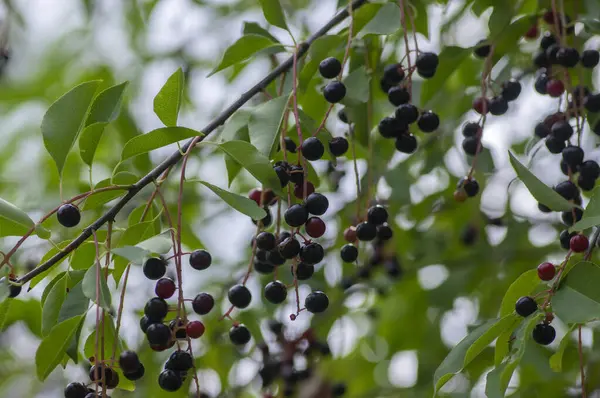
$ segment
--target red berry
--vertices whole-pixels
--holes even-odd
[[[205,327],[202,322],[198,321],[191,321],[187,324],[186,329],[186,331],[187,335],[191,338],[197,338],[201,337],[204,333],[205,329]]]
[[[525,34],[524,37],[528,39],[536,39],[539,33],[537,24],[533,24]]]
[[[260,205],[261,198],[262,194],[262,190],[258,188],[255,188],[250,191],[248,195],[249,198],[254,201],[259,205]]]
[[[473,109],[478,113],[484,115],[482,114],[487,114],[489,109],[489,102],[487,98],[483,97],[477,97],[473,102]]]
[[[307,191],[306,195],[304,195],[304,183],[296,184],[294,188],[294,195],[299,199],[304,199],[304,197],[309,195],[313,193],[315,189],[314,185],[310,182],[308,180],[307,185]]]
[[[584,235],[576,235],[571,238],[570,243],[570,249],[574,252],[579,253],[583,252],[588,249],[589,243],[588,238]]]
[[[354,243],[356,240],[356,228],[354,227],[349,227],[347,228],[346,228],[343,235],[345,240],[350,243]]]
[[[325,232],[326,226],[322,219],[318,217],[311,217],[306,221],[305,228],[306,232],[310,237],[317,238],[321,237]]]
[[[556,98],[561,96],[564,93],[565,89],[563,82],[559,80],[553,79],[549,81],[548,81],[546,85],[546,90],[548,94],[552,97]]]
[[[175,282],[169,278],[162,278],[157,281],[155,288],[155,292],[158,297],[165,299],[172,297],[175,292],[176,288]]]
[[[539,265],[538,264],[537,270],[539,278],[544,281],[549,281],[553,279],[556,273],[556,269],[554,265],[552,263],[548,262],[544,262]]]

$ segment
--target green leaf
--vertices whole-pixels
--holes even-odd
[[[2,301],[0,304],[0,331],[3,331],[5,328],[6,320],[11,304],[11,303],[16,300],[7,300],[9,299]]]
[[[115,340],[116,330],[115,326],[111,317],[106,317],[104,324],[104,336],[105,356],[111,356],[115,345]],[[96,330],[94,330],[87,338],[84,345],[84,356],[87,358],[96,357],[96,347],[95,343],[96,337]],[[117,344],[116,358],[118,358],[122,350],[122,345],[119,340]]]
[[[246,197],[222,189],[205,181],[195,180],[187,180],[190,182],[197,182],[204,185],[220,197],[223,201],[236,210],[250,217],[254,220],[262,220],[266,215],[265,210],[258,206],[256,202]]]
[[[130,139],[124,146],[121,156],[121,162],[127,159],[180,141],[186,139],[198,136],[203,135],[201,132],[187,128],[181,127],[167,127],[157,129]]]
[[[581,231],[592,227],[600,224],[600,188],[596,188],[586,207],[581,220],[576,223],[571,229],[572,230]]]
[[[511,339],[515,330],[522,322],[524,318],[516,317],[513,323],[499,334],[496,340],[495,346],[494,361],[496,366],[500,365],[504,359],[509,353],[511,344]]]
[[[44,116],[41,127],[44,144],[57,166],[59,174],[62,175],[62,171],[68,154],[75,142],[83,126],[100,81],[91,81],[80,84],[65,94],[52,104]]]
[[[264,14],[265,18],[270,24],[283,29],[288,30],[284,13],[279,0],[259,0]]]
[[[152,253],[157,253],[164,254],[170,251],[172,247],[172,243],[171,239],[163,234],[164,235],[157,235],[143,241],[137,244],[136,246],[146,250]]]
[[[109,123],[115,120],[118,116],[123,97],[124,92],[130,82],[126,82],[119,84],[108,88],[99,93],[95,98],[91,106],[90,112],[85,123],[85,127],[98,123]]]
[[[468,350],[474,342],[480,338],[483,334],[495,324],[497,320],[493,319],[488,321],[474,330],[469,334],[454,347],[436,370],[434,376],[434,388],[436,392],[448,382],[453,376],[461,371],[465,365],[465,357]]]
[[[147,258],[151,257],[151,253],[147,250],[134,246],[127,245],[122,247],[112,249],[111,252],[116,255],[122,257],[126,259],[133,264],[142,265]]]
[[[67,293],[58,315],[58,323],[73,317],[75,316],[84,315],[87,311],[89,307],[89,300],[85,295],[83,291],[83,282],[78,282],[74,287],[70,288],[68,293]]]
[[[62,271],[53,278],[46,286],[42,294],[40,302],[42,306],[43,307],[48,296],[50,292],[56,283],[62,279],[67,273],[66,271]]]
[[[310,58],[318,62],[325,58],[333,51],[337,48],[342,46],[345,42],[345,39],[338,35],[323,35],[313,42],[308,51]]]
[[[100,207],[104,205],[112,200],[122,196],[125,194],[126,190],[124,187],[123,189],[119,189],[101,192],[93,194],[86,198],[83,207],[84,211]],[[96,184],[94,188],[95,190],[115,185],[119,185],[128,186],[132,185],[138,181],[138,177],[130,172],[123,171],[116,173],[113,177],[101,181]]]
[[[36,364],[36,372],[37,376],[41,381],[45,380],[48,376],[60,362],[64,355],[70,343],[72,337],[76,332],[80,324],[84,319],[83,315],[69,319],[55,326],[51,331],[49,335],[44,338],[38,347],[35,360]]]
[[[42,309],[42,334],[45,336],[49,334],[51,330],[57,323],[59,313],[67,295],[67,280],[68,276],[65,274],[55,283],[47,296]]]
[[[431,78],[423,82],[421,90],[421,96],[420,103],[423,108],[431,108],[428,105],[437,94],[442,92],[442,88],[446,82],[460,66],[465,59],[467,59],[471,52],[471,48],[464,48],[453,46],[450,46],[443,48],[439,55],[439,63],[440,67],[438,67],[435,75]]]
[[[29,329],[35,336],[42,337],[41,330],[41,322],[42,318],[40,302],[34,299],[24,300],[12,299],[10,300],[6,300],[0,305],[7,306],[3,308],[8,308],[8,312],[4,315],[4,319],[2,319],[1,309],[0,312],[0,331],[17,322],[22,321],[26,324]]]
[[[495,339],[504,331],[512,326],[519,318],[519,315],[511,313],[500,319],[491,327],[484,332],[468,349],[465,355],[463,367],[465,367],[473,360]]]
[[[276,192],[281,192],[281,186],[278,178],[268,158],[261,153],[250,143],[237,140],[233,140],[219,144],[212,142],[203,142],[198,145],[215,145],[237,162],[266,187],[272,189]]]
[[[549,364],[552,370],[558,373],[562,372],[562,361],[564,353],[568,345],[571,341],[571,333],[576,327],[577,329],[577,324],[572,324],[569,328],[563,337],[556,352],[550,357]]]
[[[504,5],[495,5],[493,9],[492,13],[488,22],[488,27],[490,32],[488,36],[488,40],[493,41],[499,36],[510,23],[513,16],[513,12],[512,7]]]
[[[400,20],[400,9],[397,3],[392,2],[385,4],[380,8],[375,16],[366,25],[360,32],[362,37],[370,34],[379,35],[390,35],[396,33],[401,29]]]
[[[346,95],[342,101],[343,104],[349,106],[367,102],[369,98],[370,82],[370,77],[367,72],[365,67],[361,66],[350,73],[349,75],[344,78],[343,82],[346,87]]]
[[[576,264],[563,280],[552,299],[552,308],[555,314],[565,323],[585,323],[590,320],[600,318],[600,290],[597,288],[600,283],[600,267],[594,263],[583,261]]]
[[[98,263],[96,263],[91,267],[89,268],[84,277],[82,283],[82,289],[85,296],[86,297],[106,310],[111,311],[111,294],[106,281],[104,270],[100,269],[98,271]],[[99,271],[99,281],[97,282],[97,272]],[[97,292],[97,283],[99,284],[99,292]],[[97,295],[99,299],[97,303]]]
[[[154,112],[167,127],[176,127],[178,115],[180,109],[183,95],[184,83],[184,77],[182,69],[178,68],[168,79],[154,99]]]
[[[82,159],[88,166],[92,166],[93,160],[96,150],[101,138],[105,128],[108,123],[100,122],[102,123],[95,123],[85,127],[81,134],[79,139],[79,143],[80,155]]]
[[[503,317],[515,311],[515,302],[521,297],[530,295],[536,287],[540,284],[540,280],[537,274],[537,269],[531,269],[520,275],[508,288],[502,300],[500,308],[500,316]]]
[[[555,211],[568,211],[577,206],[576,205],[566,200],[555,191],[542,182],[521,163],[516,158],[509,150],[510,162],[519,178],[525,185],[534,198],[540,203]]]
[[[251,34],[260,35],[265,37],[274,42],[280,42],[264,28],[255,22],[251,22],[245,21],[242,33],[245,35]]]
[[[85,242],[74,251],[72,255],[70,260],[70,264],[71,268],[78,270],[87,270],[94,264],[96,252],[95,248],[95,244],[92,242]]]
[[[256,147],[263,155],[270,157],[276,151],[278,143],[278,138],[288,102],[289,102],[289,96],[281,96],[260,105],[253,110],[250,119],[248,123],[248,127],[250,143]]]
[[[230,46],[225,52],[219,64],[208,76],[211,76],[216,73],[231,66],[246,60],[259,51],[274,46],[281,46],[280,44],[274,42],[265,36],[253,34],[243,36]]]
[[[11,236],[24,236],[34,225],[34,223],[26,213],[14,205],[0,198],[0,237]],[[40,238],[47,239],[50,237],[50,232],[39,225],[40,230],[36,229],[36,233]]]

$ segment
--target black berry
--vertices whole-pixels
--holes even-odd
[[[389,102],[395,106],[399,106],[408,103],[410,100],[410,94],[408,90],[404,87],[396,87],[391,88],[387,93]]]
[[[592,50],[594,49],[590,50],[587,50],[583,51],[581,58],[581,64],[586,68],[593,68],[598,65],[598,64],[600,60],[600,54],[598,50]]]
[[[535,326],[532,333],[533,340],[539,344],[544,345],[548,345],[553,342],[556,336],[556,332],[553,326],[543,323],[542,323]]]
[[[174,281],[169,278],[160,278],[156,283],[155,288],[155,292],[156,296],[163,299],[167,299],[173,296],[176,290],[176,286]]]
[[[580,55],[578,51],[574,48],[569,47],[565,47],[558,50],[556,57],[559,64],[565,67],[570,68],[575,67],[579,63],[580,59]]]
[[[309,137],[302,143],[301,148],[302,155],[309,161],[313,161],[321,159],[324,153],[325,149],[322,143],[315,137]]]
[[[523,316],[521,317],[526,317],[534,313],[538,308],[537,304],[533,298],[526,296],[518,299],[515,305],[515,309],[518,315]]]
[[[560,234],[559,236],[560,244],[563,249],[568,250],[570,249],[570,241],[573,236],[577,235],[577,232],[570,232],[567,230],[563,230]]]
[[[291,227],[299,227],[303,225],[307,220],[309,215],[308,211],[304,205],[298,204],[294,204],[286,210],[284,214],[284,218],[287,224]]]
[[[464,137],[474,137],[481,133],[481,128],[479,124],[475,122],[468,122],[463,126],[462,133]]]
[[[271,264],[267,262],[258,260],[259,261],[255,260],[254,265],[254,269],[258,272],[262,274],[269,274],[273,272],[275,267]]]
[[[346,244],[341,248],[340,255],[343,261],[347,263],[351,263],[355,261],[358,257],[358,249],[352,244]]]
[[[397,150],[403,153],[410,154],[414,152],[417,148],[418,144],[416,138],[411,134],[402,134],[395,140],[395,146]]]
[[[540,46],[543,50],[545,50],[553,44],[554,44],[558,43],[554,35],[550,32],[545,32],[541,39]]]
[[[204,315],[209,313],[215,305],[214,299],[211,294],[205,293],[200,293],[192,300],[192,305],[194,312],[200,315]]]
[[[140,319],[140,329],[145,333],[150,325],[154,323],[161,322],[159,321],[154,321],[150,319],[145,315]]]
[[[298,165],[291,165],[290,168],[290,181],[295,184],[302,184],[303,180],[303,170],[302,166]]]
[[[67,385],[64,390],[64,397],[67,398],[84,398],[88,392],[87,388],[84,384],[80,383],[72,382]]]
[[[279,251],[280,250],[272,250],[267,253],[267,261],[275,266],[283,265],[285,263],[286,259]]]
[[[417,124],[420,130],[424,132],[432,132],[436,130],[439,126],[440,122],[438,115],[431,111],[424,111],[420,116],[418,120]]]
[[[247,308],[251,301],[251,294],[249,290],[245,285],[238,284],[231,287],[228,292],[228,299],[232,305],[238,308]]]
[[[108,389],[112,389],[117,386],[119,382],[119,378],[118,374],[109,367],[101,364],[97,366],[93,365],[90,370],[89,373],[90,380],[100,385],[104,385],[105,382]]]
[[[381,241],[386,241],[392,238],[393,234],[393,232],[391,228],[386,224],[377,227],[377,239]]]
[[[143,365],[144,364],[140,364],[138,368],[135,371],[131,372],[124,372],[124,374],[125,378],[129,380],[134,381],[141,379],[144,375],[145,373],[145,369]]]
[[[297,256],[300,252],[301,246],[298,240],[292,237],[287,238],[278,245],[278,250],[281,255],[285,259],[292,259]]]
[[[569,140],[573,134],[573,129],[571,125],[566,121],[561,120],[553,124],[551,128],[551,134],[556,138],[563,141]]]
[[[519,81],[514,80],[510,80],[503,83],[502,86],[501,96],[507,101],[513,101],[517,99],[521,92],[522,87]]]
[[[57,212],[57,218],[60,224],[66,227],[73,227],[77,225],[80,221],[81,217],[79,209],[75,206],[71,204],[65,204],[60,206]]]
[[[229,332],[229,336],[232,343],[236,345],[243,345],[249,342],[251,337],[249,330],[242,324],[236,326],[232,326]]]
[[[265,298],[270,302],[274,304],[279,304],[286,300],[287,294],[287,290],[286,285],[279,281],[272,281],[265,286],[264,293]]]
[[[562,212],[561,217],[563,223],[567,226],[572,226],[573,224],[581,219],[583,215],[583,211],[582,210],[578,208],[574,208],[575,216],[575,220],[573,217],[573,211],[568,211]]]
[[[154,297],[149,300],[146,304],[144,309],[144,313],[149,320],[156,321],[162,321],[166,316],[168,312],[168,306],[167,302],[163,299],[158,297]]]
[[[172,353],[167,361],[165,365],[165,369],[167,369],[179,372],[183,371],[187,371],[194,366],[192,357],[187,351],[177,350]]]
[[[274,170],[280,182],[280,184],[282,188],[286,186],[289,182],[290,179],[287,171],[283,166],[279,165],[273,167]]]
[[[492,115],[502,115],[506,113],[508,109],[508,103],[506,99],[505,99],[501,96],[497,96],[492,98],[489,102],[489,110]]]
[[[123,351],[119,357],[119,364],[123,372],[133,372],[137,370],[140,364],[138,356],[134,351]]]
[[[386,222],[388,218],[388,213],[384,206],[376,205],[369,208],[367,214],[367,218],[369,223],[376,225],[380,225]]]
[[[349,144],[347,139],[343,137],[336,137],[331,140],[328,142],[330,152],[333,156],[338,157],[342,156],[347,152],[349,148]]]
[[[319,65],[319,72],[324,78],[331,79],[336,77],[340,74],[342,66],[339,60],[333,57],[329,57],[321,61]]]
[[[339,110],[337,114],[339,120],[343,122],[344,123],[349,124],[349,120],[344,108],[343,108]]]
[[[390,85],[394,85],[400,83],[404,79],[405,75],[401,64],[393,64],[391,65],[387,65],[384,69],[383,79],[386,83]]]
[[[148,340],[151,345],[161,346],[165,346],[169,343],[171,336],[171,330],[168,326],[161,323],[155,323],[150,325],[147,329],[146,334]]]
[[[555,137],[555,136],[551,135],[546,138],[545,144],[547,148],[551,153],[556,154],[561,153],[562,151],[565,147],[565,141]]]
[[[326,310],[329,304],[329,300],[327,296],[324,292],[320,291],[314,291],[307,296],[305,300],[305,307],[309,312],[314,313],[320,313]]]
[[[305,263],[303,262],[299,262],[296,267],[296,276],[298,280],[307,280],[311,278],[314,273],[314,265]],[[292,275],[293,273],[293,267],[292,269]]]
[[[593,180],[597,179],[600,175],[600,167],[596,161],[591,160],[587,160],[580,165],[579,170],[580,175],[583,176],[588,179],[593,179]]]
[[[337,103],[341,101],[345,97],[346,93],[346,89],[345,85],[341,82],[337,81],[333,81],[326,85],[324,89],[323,94],[327,102],[332,103]]]
[[[15,285],[13,284],[9,284],[9,293],[8,297],[10,298],[14,298],[18,296],[20,293],[22,289],[22,286]]]
[[[169,327],[173,333],[174,331],[176,339],[186,339],[187,337],[186,329],[184,324],[182,320],[173,319],[169,324]]]
[[[549,80],[548,76],[545,74],[540,74],[536,79],[534,83],[534,87],[536,91],[540,94],[545,95],[547,92],[546,87]]]
[[[149,258],[144,264],[143,268],[143,272],[146,277],[151,280],[157,280],[164,276],[166,272],[166,266],[165,261],[160,258]]]
[[[475,154],[481,151],[481,145],[480,145],[478,137],[474,136],[476,137],[465,137],[462,143],[462,147],[466,154],[472,156],[477,155]],[[478,150],[479,147],[479,151]]]
[[[296,143],[289,137],[285,137],[284,140],[285,148],[287,152],[296,153],[297,147]]]
[[[206,269],[210,266],[212,262],[212,258],[209,252],[205,250],[196,250],[192,252],[189,258],[189,263],[191,267],[197,270],[202,270]]]
[[[161,389],[171,392],[175,392],[181,388],[183,381],[178,372],[166,369],[160,373],[158,383]]]
[[[474,50],[474,54],[478,57],[483,58],[487,57],[490,53],[491,49],[490,45],[486,43],[488,41],[484,40],[480,40],[476,45],[478,47]]]
[[[437,68],[439,61],[438,55],[432,52],[423,52],[418,55],[416,62],[416,67],[420,69],[427,70],[433,70]]]
[[[324,256],[324,249],[320,244],[312,242],[302,247],[299,255],[301,261],[310,264],[316,264],[323,260]]]
[[[404,124],[394,117],[385,117],[378,123],[378,130],[382,136],[382,137],[387,138],[394,138],[398,137],[407,131],[407,124]]]
[[[579,195],[579,191],[574,183],[570,181],[563,181],[554,187],[555,191],[564,198],[568,200],[573,200]]]
[[[332,396],[337,397],[343,396],[345,394],[346,390],[346,384],[344,383],[334,383],[331,388],[331,392]]]
[[[329,204],[327,197],[319,193],[314,192],[310,194],[305,201],[305,207],[310,214],[317,215],[323,215],[327,211]]]
[[[414,105],[406,103],[408,104],[403,104],[397,107],[395,111],[395,116],[398,121],[406,125],[414,123],[419,118],[419,111]]]
[[[538,203],[538,208],[541,212],[546,213],[550,213],[552,210],[548,207],[545,205],[541,203]]]
[[[256,238],[256,243],[258,248],[262,250],[271,250],[275,247],[276,243],[276,241],[275,237],[272,233],[264,231],[258,234]]]
[[[540,138],[544,138],[548,136],[551,132],[550,128],[545,124],[545,123],[541,122],[537,124],[536,125],[534,131],[535,135]]]
[[[457,185],[458,188],[462,187],[469,197],[473,197],[477,195],[479,191],[479,185],[477,181],[473,178],[468,179],[467,177],[466,177],[461,178],[461,179]]]
[[[572,170],[576,170],[583,161],[584,153],[583,149],[577,146],[569,145],[562,151],[562,158],[565,163],[570,166]]]
[[[356,230],[356,234],[357,238],[361,241],[370,241],[375,238],[377,234],[377,230],[376,225],[365,221],[357,225]]]
[[[577,184],[582,190],[586,191],[590,191],[594,189],[595,185],[595,179],[590,179],[583,177],[585,176],[580,175],[577,180]]]

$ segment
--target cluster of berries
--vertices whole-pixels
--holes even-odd
[[[342,101],[346,94],[346,87],[340,80],[335,80],[328,83],[323,90],[323,94],[326,101],[333,104]],[[339,60],[333,57],[329,57],[320,62],[319,69],[321,76],[327,79],[336,79],[341,75],[342,69],[342,65]]]
[[[440,122],[439,116],[431,110],[420,110],[411,103],[411,97],[409,87],[409,83],[405,82],[405,77],[416,69],[417,73],[424,78],[430,78],[434,76],[439,62],[438,56],[431,52],[422,52],[417,57],[415,67],[407,72],[400,63],[386,66],[380,84],[382,90],[387,94],[389,102],[396,107],[395,111],[393,116],[385,117],[379,122],[378,129],[383,138],[395,139],[395,146],[398,151],[409,154],[416,150],[418,145],[416,137],[410,132],[409,127],[415,122],[420,130],[425,133],[431,133],[438,129]]]
[[[292,397],[300,384],[308,382],[313,375],[312,367],[316,365],[319,356],[330,356],[328,344],[317,341],[314,332],[310,328],[299,337],[295,339],[286,338],[283,324],[276,321],[271,321],[267,324],[269,329],[276,337],[277,350],[274,354],[266,343],[258,344],[262,354],[262,366],[259,371],[262,382],[262,388],[267,389],[279,379],[283,381],[284,385],[282,393],[284,397]],[[328,383],[330,397],[340,397],[346,393],[346,383]],[[295,363],[306,363],[301,369]],[[265,397],[275,397],[266,392]]]

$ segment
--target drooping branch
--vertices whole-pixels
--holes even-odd
[[[291,56],[282,63],[246,92],[201,130],[200,131],[205,135],[197,139],[192,139],[175,152],[129,188],[128,193],[103,215],[85,229],[61,251],[14,282],[22,285],[57,263],[82,244],[96,231],[109,221],[112,221],[128,202],[134,198],[141,190],[154,181],[169,168],[178,163],[194,141],[200,142],[220,126],[239,109],[258,93],[262,92],[276,78],[290,70],[294,62],[294,56]],[[296,55],[297,59],[304,56],[313,42],[328,33],[331,29],[349,16],[348,7],[339,12],[320,29],[304,42],[299,44]],[[364,5],[369,0],[353,0],[351,7],[354,11]]]

